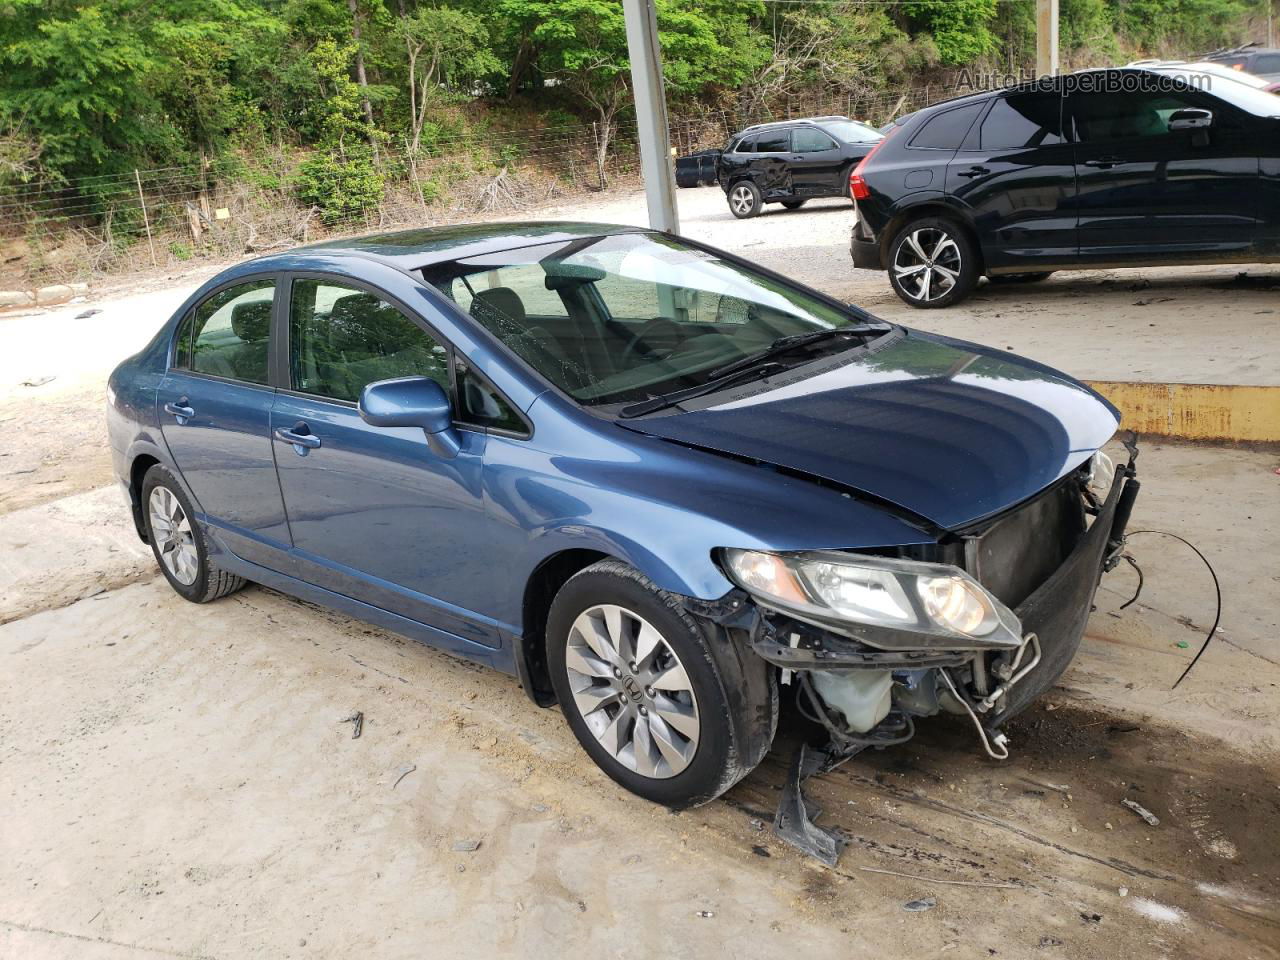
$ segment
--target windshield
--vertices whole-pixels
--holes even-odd
[[[771,348],[780,338],[863,326],[866,318],[809,293],[663,234],[635,233],[548,243],[428,267],[426,278],[547,379],[585,405],[641,400],[715,381],[720,368]],[[787,354],[786,361],[804,362],[816,352],[846,349],[861,342],[834,335]],[[867,336],[888,329],[877,324]]]
[[[833,135],[838,140],[846,143],[873,142],[882,139],[883,135],[877,129],[858,121],[847,120],[843,121],[833,121],[821,123],[821,127]]]

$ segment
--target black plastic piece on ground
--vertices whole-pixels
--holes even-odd
[[[786,843],[832,867],[836,864],[846,841],[833,831],[818,826],[812,822],[822,812],[816,808],[808,810],[802,790],[802,783],[815,773],[830,768],[848,756],[842,756],[834,762],[832,757],[824,751],[814,749],[801,742],[794,755],[782,791],[774,823],[775,834]]]

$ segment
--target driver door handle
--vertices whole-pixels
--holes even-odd
[[[179,424],[185,424],[187,420],[193,417],[195,413],[194,409],[188,405],[189,401],[187,397],[183,396],[178,401],[165,403],[163,408],[165,412],[177,418]]]
[[[279,441],[298,447],[313,449],[321,447],[321,442],[320,438],[309,433],[301,433],[296,431],[307,429],[306,425],[301,423],[292,428],[277,428],[274,432],[275,438]]]
[[[987,175],[991,172],[986,166],[975,165],[966,170],[957,171],[957,176],[970,178]]]

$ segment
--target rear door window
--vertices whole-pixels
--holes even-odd
[[[183,326],[175,352],[174,367],[221,378],[265,385],[269,382],[268,367],[269,336],[275,288],[275,279],[262,279],[236,285],[217,292],[201,303],[188,317]]]
[[[928,119],[920,130],[912,139],[909,145],[914,148],[957,150],[964,141],[965,136],[985,104],[977,103],[944,112]]]
[[[311,395],[356,403],[365,385],[373,382],[400,377],[428,376],[449,391],[449,361],[447,349],[385,299],[364,289],[326,280],[300,279],[293,282],[290,310],[289,349],[292,388]]]
[[[758,134],[756,152],[761,153],[784,153],[790,151],[790,131],[783,130]]]
[[[1256,74],[1265,74],[1280,73],[1280,54],[1260,54],[1255,58],[1252,68],[1252,72]]]
[[[1055,94],[1016,94],[996,99],[980,126],[980,145],[983,150],[1022,149],[1061,143],[1060,114],[1061,99]]]

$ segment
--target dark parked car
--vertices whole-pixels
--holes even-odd
[[[1117,557],[1137,480],[1096,451],[1113,436],[1119,416],[1103,398],[1070,377],[1004,352],[892,325],[713,247],[642,229],[572,223],[448,226],[334,242],[240,263],[206,282],[109,381],[107,418],[114,463],[140,537],[151,545],[163,575],[182,598],[204,604],[255,581],[513,674],[536,704],[558,704],[586,752],[615,780],[646,798],[677,807],[717,797],[763,758],[773,739],[781,684],[828,728],[838,755],[906,740],[916,719],[947,711],[965,718],[992,756],[1008,755],[999,727],[1060,676],[1077,649],[1101,571]],[[175,618],[173,628],[199,644],[199,628]]]
[[[855,266],[888,271],[894,290],[915,307],[945,307],[967,296],[983,273],[994,280],[1037,280],[1057,270],[1146,265],[1280,261],[1280,97],[1245,84],[1201,74],[1188,67],[1091,70],[1010,90],[982,93],[942,103],[902,118],[852,175],[849,186],[858,208],[850,248]]]
[[[678,157],[675,164],[675,179],[678,187],[698,187],[715,183],[717,179],[717,164],[722,151],[717,149],[706,149]]]
[[[839,115],[754,125],[747,128],[732,138],[718,160],[718,180],[726,194],[731,212],[738,218],[756,216],[766,203],[781,203],[786,209],[798,209],[809,199],[823,197],[846,197],[849,175],[854,167],[882,138],[882,133],[865,124]]]
[[[1263,47],[1259,44],[1253,43],[1234,48],[1215,51],[1204,56],[1203,60],[1222,64],[1230,68],[1272,81],[1280,80],[1280,49]]]

